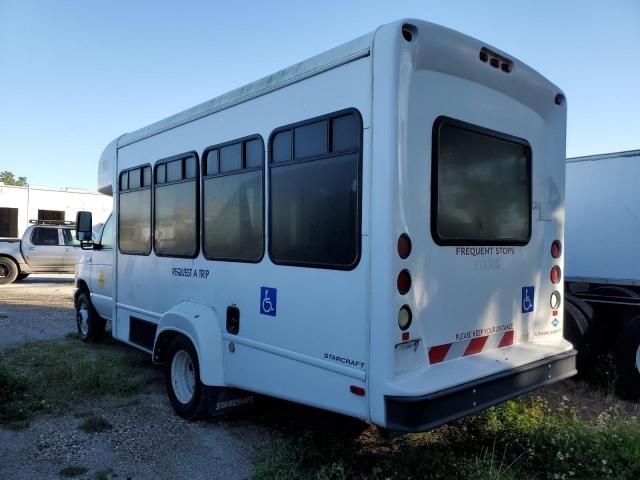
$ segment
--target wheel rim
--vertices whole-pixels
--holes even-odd
[[[9,269],[6,265],[2,264],[0,264],[0,278],[3,278],[8,277],[9,273]]]
[[[639,344],[636,351],[635,362],[635,367],[639,374],[640,372],[640,346]]]
[[[79,304],[77,315],[78,326],[82,335],[86,337],[88,333],[88,319],[89,315],[87,305],[83,302]]]
[[[186,351],[180,350],[173,357],[171,365],[171,381],[174,393],[177,399],[184,404],[188,404],[192,399],[194,394],[196,381],[195,370],[191,357]]]

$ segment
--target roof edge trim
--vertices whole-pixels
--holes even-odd
[[[116,147],[121,148],[202,118],[278,90],[354,61],[367,57],[371,54],[371,41],[374,34],[369,34],[299,63],[229,92],[138,130],[121,136]],[[310,66],[332,53],[360,43],[366,43],[366,47],[355,50],[350,50],[348,54],[318,65],[305,71],[304,66]],[[281,81],[270,83],[271,79],[278,76],[284,77]],[[303,70],[299,73],[287,77],[288,73]]]

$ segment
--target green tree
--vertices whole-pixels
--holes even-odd
[[[13,173],[9,171],[0,172],[0,181],[6,185],[23,186],[27,186],[27,177],[19,177],[16,179]]]

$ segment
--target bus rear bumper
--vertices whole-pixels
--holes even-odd
[[[534,362],[438,392],[422,396],[385,396],[387,428],[394,431],[409,432],[425,431],[479,411],[539,388],[576,375],[576,351],[572,350]]]

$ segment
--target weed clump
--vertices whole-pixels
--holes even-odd
[[[574,408],[565,401],[551,407],[542,397],[533,396],[512,401],[428,432],[405,435],[388,442],[382,439],[377,428],[372,426],[356,434],[321,428],[287,433],[263,458],[254,474],[254,479],[280,478],[335,479],[359,478],[368,479],[396,479],[411,478],[448,480],[454,477],[463,480],[512,480],[623,479],[640,478],[640,425],[637,418],[625,418],[603,412],[594,422],[581,419]]]
[[[72,339],[32,342],[8,349],[0,354],[0,424],[16,422],[28,419],[40,411],[54,412],[63,410],[67,407],[85,400],[105,395],[126,396],[140,392],[155,374],[148,358],[142,353],[119,346],[113,341],[105,345],[87,345]]]

